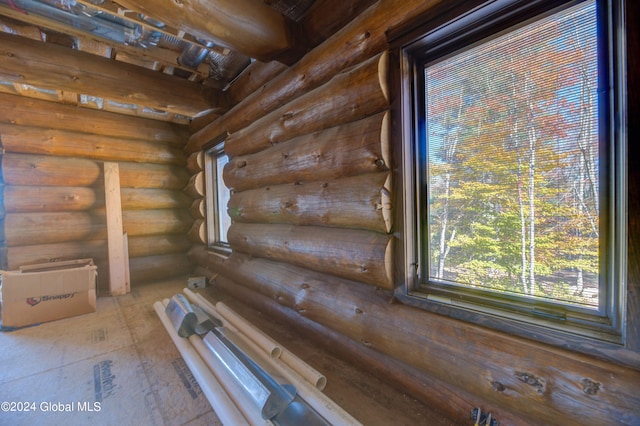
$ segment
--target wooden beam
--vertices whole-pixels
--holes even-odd
[[[163,66],[170,66],[203,76],[207,76],[207,71],[201,67],[197,70],[181,66],[177,61],[177,55],[175,50],[160,47],[151,49],[121,44],[75,27],[69,26],[35,14],[25,14],[9,6],[0,3],[0,14],[11,18],[18,21],[30,24],[37,30],[38,34],[42,37],[42,29],[50,30],[66,34],[75,37],[78,44],[77,49],[83,51],[88,51],[85,47],[88,43],[96,42],[104,44],[120,52],[125,52],[130,55],[142,58],[149,62],[158,62],[163,64]],[[33,37],[22,32],[17,33],[26,36]]]
[[[107,233],[109,268],[109,287],[111,295],[122,295],[127,293],[127,283],[125,263],[129,261],[125,257],[123,230],[122,210],[121,205],[119,171],[118,163],[110,162],[104,162],[104,169],[105,201],[106,211]]]
[[[224,132],[233,133],[247,126],[266,114],[325,83],[338,73],[367,59],[387,49],[386,31],[407,21],[437,4],[440,0],[391,0],[377,2],[363,12],[351,22],[324,42],[306,54],[303,58],[236,105],[228,112],[191,135],[188,145],[188,151],[192,152],[199,149],[211,139]]]
[[[121,0],[117,2],[127,8],[153,17],[169,25],[203,39],[210,40],[219,45],[239,52],[265,62],[275,59],[284,52],[293,47],[293,41],[290,36],[293,24],[278,12],[260,0],[201,0],[187,1],[139,0]]]
[[[187,137],[187,127],[179,125],[145,118],[125,116],[120,114],[83,108],[52,102],[28,98],[22,96],[0,93],[0,123],[10,124],[22,126],[30,126],[84,133],[102,135],[118,138],[152,141],[163,141],[182,148]]]
[[[33,85],[39,88],[60,90],[95,96],[120,102],[132,103],[187,116],[194,116],[206,111],[216,110],[223,111],[227,108],[226,96],[220,91],[209,87],[148,69],[51,44],[36,41],[10,34],[0,33],[0,54],[3,58],[0,68],[0,74],[4,80],[16,83]]]

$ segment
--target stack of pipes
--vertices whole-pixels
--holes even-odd
[[[219,418],[224,425],[360,425],[360,423],[322,392],[326,384],[326,377],[265,334],[222,302],[212,303],[201,295],[184,288],[184,295],[178,293],[170,300],[154,302],[154,309]]]

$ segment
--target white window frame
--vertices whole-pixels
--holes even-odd
[[[205,150],[205,169],[206,206],[207,242],[208,248],[217,252],[224,254],[231,254],[231,248],[228,242],[227,238],[225,238],[228,227],[221,233],[221,221],[227,218],[230,227],[231,219],[227,211],[227,206],[220,205],[220,190],[223,188],[229,191],[225,185],[223,180],[218,179],[222,174],[222,170],[218,170],[218,159],[226,154],[224,150],[224,140],[212,143],[212,147]]]

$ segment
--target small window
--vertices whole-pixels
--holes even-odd
[[[206,152],[205,170],[206,182],[207,228],[208,244],[210,248],[229,253],[230,249],[227,238],[227,234],[228,230],[231,225],[231,219],[228,213],[227,207],[230,197],[230,191],[224,183],[223,174],[224,166],[228,163],[229,159],[224,150],[224,141],[217,144]]]
[[[401,48],[403,87],[403,167],[405,196],[405,285],[400,292],[403,300],[440,312],[509,330],[514,321],[622,344],[626,255],[626,186],[624,130],[621,123],[623,103],[619,72],[623,69],[615,38],[617,1],[569,1],[557,8],[558,1],[493,1],[434,28],[425,28],[424,34]]]

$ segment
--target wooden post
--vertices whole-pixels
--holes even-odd
[[[129,247],[128,234],[124,231],[123,238],[123,251],[124,255],[123,260],[124,265],[125,281],[126,293],[129,293],[131,290],[130,269],[129,258]]]
[[[107,232],[110,283],[109,287],[111,295],[122,295],[127,293],[127,282],[126,278],[124,244],[122,217],[120,190],[119,170],[118,163],[108,162],[104,162],[105,197]]]

